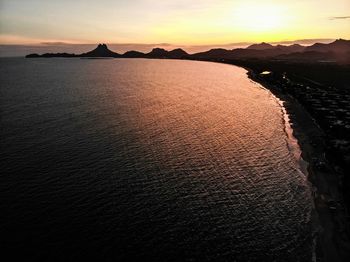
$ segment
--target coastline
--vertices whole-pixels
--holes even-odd
[[[289,119],[289,123],[292,130],[292,136],[296,139],[301,151],[300,160],[306,162],[307,165],[306,176],[312,187],[312,194],[314,205],[313,210],[311,215],[315,253],[312,259],[314,261],[348,261],[350,256],[349,247],[349,243],[344,235],[347,219],[342,205],[339,201],[342,197],[340,191],[336,175],[329,164],[324,168],[320,168],[318,164],[320,160],[327,162],[324,156],[326,150],[324,142],[325,136],[322,130],[302,105],[294,98],[290,95],[276,88],[272,84],[257,77],[257,74],[251,69],[244,67],[248,72],[246,73],[251,80],[261,85],[272,93],[279,101]]]

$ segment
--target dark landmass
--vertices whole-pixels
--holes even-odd
[[[137,51],[129,51],[123,54],[124,59],[125,58],[146,58],[146,55],[144,53]]]
[[[205,52],[190,54],[181,49],[177,49],[170,51],[160,48],[154,48],[150,53],[144,53],[136,51],[129,51],[123,54],[119,54],[109,50],[106,44],[99,44],[97,48],[89,52],[81,54],[56,53],[36,54],[31,54],[25,57],[30,58],[69,57],[98,57],[129,58],[145,58],[168,59],[193,59],[206,60],[219,59],[223,60],[246,59],[269,59],[269,61],[299,62],[310,63],[325,63],[346,64],[350,64],[350,41],[348,40],[339,39],[329,44],[323,44],[317,43],[311,46],[304,46],[296,44],[287,46],[288,45],[278,45],[274,46],[266,43],[254,44],[246,48],[241,48],[229,50],[225,49],[212,49]]]
[[[289,114],[294,135],[297,139],[302,151],[302,156],[309,164],[308,169],[309,179],[313,186],[313,194],[316,213],[313,217],[317,242],[316,247],[317,261],[349,261],[350,255],[349,200],[350,202],[348,189],[350,185],[348,176],[349,172],[350,140],[349,126],[350,99],[349,88],[337,88],[311,82],[307,80],[301,81],[299,77],[294,78],[292,73],[291,79],[286,72],[282,73],[268,72],[261,74],[261,67],[255,68],[252,64],[250,69],[249,74],[250,78],[266,87],[284,102],[284,106]],[[293,72],[289,67],[289,72]]]
[[[292,122],[293,132],[302,150],[302,156],[309,164],[308,171],[309,179],[313,186],[313,194],[316,213],[313,218],[317,237],[316,254],[317,261],[350,261],[350,168],[350,64],[336,63],[327,63],[311,61],[283,61],[256,59],[224,60],[225,63],[237,65],[248,69],[250,78],[260,83],[271,91],[284,102],[284,106],[289,114]]]
[[[104,43],[90,52],[78,55],[64,53],[56,54],[32,54],[25,57],[32,58],[65,57],[102,57],[127,58],[184,59],[210,61],[231,64],[243,67],[249,70],[249,77],[265,86],[283,101],[292,122],[293,130],[302,150],[302,156],[309,164],[309,179],[313,185],[313,191],[316,213],[313,217],[316,227],[315,231],[317,235],[317,261],[350,261],[350,218],[349,214],[350,208],[350,40],[339,39],[329,44],[321,44],[317,43],[311,46],[292,45],[288,46],[280,45],[275,46],[265,43],[255,44],[243,49],[212,49],[208,51],[194,54],[189,54],[180,49],[169,51],[157,47],[148,53],[130,51],[121,55],[110,51]]]
[[[273,45],[263,42],[259,44],[253,44],[247,47],[246,49],[262,50],[273,49],[274,47]]]
[[[164,49],[160,48],[154,48],[150,53],[146,54],[146,57],[151,58],[157,58],[161,59],[164,58],[168,58],[168,54],[169,52]]]
[[[25,57],[27,58],[45,58],[62,57],[77,57],[77,55],[68,53],[46,53],[42,55],[34,54],[30,54]]]
[[[82,55],[77,55],[77,57],[109,57],[116,58],[121,57],[121,55],[110,50],[108,48],[106,44],[99,44],[95,49],[89,52],[81,54]]]
[[[80,54],[56,53],[46,53],[41,55],[37,54],[30,54],[25,57],[28,58],[50,58],[54,57],[73,58],[99,58],[97,57],[104,58],[108,57],[111,58],[134,58],[167,59],[186,59],[190,58],[190,55],[182,49],[175,49],[171,51],[166,50],[161,48],[154,48],[151,52],[147,53],[143,53],[138,51],[129,51],[123,54],[120,54],[112,51],[108,48],[106,44],[99,44],[95,49],[89,52],[84,53]]]
[[[183,50],[179,48],[168,52],[168,56],[169,58],[180,59],[185,59],[189,57],[189,54]]]
[[[262,59],[271,61],[284,62],[322,63],[345,64],[350,64],[350,41],[348,40],[339,39],[329,44],[319,44],[317,43],[311,46],[307,47],[299,45],[295,45],[285,46],[281,45],[273,46],[265,43],[252,45],[244,49],[235,49],[231,50],[221,49],[212,49],[208,51],[191,55],[191,58],[204,60],[209,59],[233,60],[238,59],[256,59],[260,60]]]

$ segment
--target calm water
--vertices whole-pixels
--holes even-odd
[[[311,201],[310,189],[305,176],[300,170],[299,164],[288,147],[281,109],[277,101],[270,93],[248,79],[244,69],[228,65],[193,61],[125,59],[99,60],[67,59],[1,59],[0,75],[1,89],[1,181],[0,185],[1,203],[1,245],[14,255],[19,253],[29,258],[73,260],[84,257],[99,257],[103,260],[125,261],[134,258],[167,261],[179,260],[194,261],[309,261],[312,253],[311,227],[310,223]]]

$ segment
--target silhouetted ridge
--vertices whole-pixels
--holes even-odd
[[[217,61],[236,60],[258,59],[271,60],[280,60],[296,62],[300,61],[304,63],[307,62],[325,62],[350,63],[350,40],[339,39],[329,44],[314,43],[316,44],[307,47],[296,44],[287,46],[283,45],[278,45],[274,46],[270,44],[263,42],[259,44],[253,44],[246,48],[241,48],[230,50],[219,48],[193,54],[189,54],[180,48],[169,51],[162,48],[155,48],[147,54],[136,51],[129,51],[121,55],[110,50],[108,48],[106,44],[100,44],[92,51],[78,55],[65,53],[56,53],[58,54],[47,53],[42,55],[32,54],[25,56],[28,58],[55,57],[112,57],[117,58],[121,57],[130,58],[142,58],[165,59],[192,59]]]
[[[89,52],[81,54],[80,57],[120,57],[121,55],[110,50],[108,48],[106,44],[99,44],[95,49]]]
[[[174,59],[178,59],[189,58],[189,54],[180,48],[169,51],[166,50],[162,48],[153,48],[152,51],[146,54],[139,52],[135,51],[131,51],[127,52],[121,56],[128,58],[145,58],[164,59],[168,59],[166,58]]]
[[[33,54],[26,55],[26,58],[49,58],[60,57],[65,58],[78,57],[77,55],[68,53],[45,53],[41,55],[35,53]]]
[[[187,58],[189,57],[189,54],[183,50],[179,48],[168,52],[169,59],[170,58],[174,58],[178,59]]]
[[[143,53],[138,51],[128,51],[122,55],[122,57],[129,58],[145,58],[146,56],[147,55]]]
[[[270,49],[274,48],[275,47],[270,44],[263,42],[259,44],[253,44],[247,47],[247,49],[263,50]]]
[[[280,49],[279,50],[283,51],[283,53],[287,53],[300,52],[304,51],[305,48],[306,47],[298,44],[294,44],[289,46],[282,45],[278,45],[274,48],[276,49]]]
[[[310,63],[321,62],[344,63],[350,63],[350,41],[348,40],[339,39],[329,44],[315,43],[314,45],[304,48],[303,52],[296,52],[288,54],[282,54],[278,56],[274,57],[274,59],[289,61],[298,62]]]
[[[226,59],[230,57],[231,50],[221,49],[223,48],[219,48],[215,49],[212,49],[208,51],[198,53],[191,55],[192,58],[197,59],[219,59],[221,58]]]
[[[350,40],[339,39],[329,44],[316,43],[313,45],[305,48],[305,51],[327,52],[341,53],[345,53],[350,52]]]
[[[147,54],[147,57],[154,58],[167,58],[168,54],[168,51],[164,50],[166,49],[160,48],[153,48],[155,49],[151,49],[153,50]]]

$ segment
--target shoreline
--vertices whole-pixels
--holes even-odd
[[[347,261],[349,258],[349,242],[340,234],[345,232],[343,228],[346,224],[346,215],[343,208],[339,204],[335,206],[334,199],[340,199],[341,195],[336,176],[330,165],[324,170],[317,166],[320,159],[326,161],[324,154],[326,150],[324,143],[325,135],[323,131],[302,105],[292,96],[277,89],[272,84],[257,77],[256,73],[249,68],[244,67],[247,71],[248,78],[261,85],[272,93],[278,100],[288,117],[289,123],[292,130],[292,135],[296,140],[301,152],[299,162],[302,172],[303,170],[302,161],[306,162],[307,166],[307,179],[310,183],[312,187],[313,208],[311,216],[312,229],[315,248],[312,261]]]

